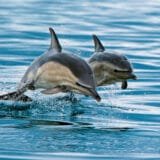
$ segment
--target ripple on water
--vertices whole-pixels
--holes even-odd
[[[0,159],[38,159],[43,157],[45,159],[107,159],[132,159],[141,158],[145,159],[149,158],[160,159],[160,127],[159,123],[160,107],[159,93],[160,87],[159,83],[160,65],[160,51],[159,47],[160,37],[159,24],[160,22],[159,1],[153,1],[147,0],[144,2],[137,0],[118,1],[114,0],[106,1],[86,0],[69,2],[65,0],[48,0],[44,1],[40,0],[7,0],[9,1],[1,0],[0,5],[0,65],[0,94],[15,90],[17,85],[28,66],[34,59],[48,49],[50,39],[48,27],[53,27],[57,33],[63,48],[87,59],[92,55],[94,49],[91,34],[97,34],[109,52],[119,52],[126,55],[133,64],[138,79],[135,81],[129,81],[129,86],[127,90],[120,90],[120,84],[106,87],[102,87],[98,89],[103,101],[99,104],[89,97],[76,95],[77,101],[72,103],[66,99],[66,95],[62,94],[54,96],[44,96],[38,93],[27,92],[27,94],[33,98],[33,102],[25,104],[20,102],[10,102],[0,101]]]

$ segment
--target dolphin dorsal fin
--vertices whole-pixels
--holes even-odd
[[[93,39],[95,48],[95,52],[103,52],[105,49],[98,37],[95,35],[93,35]]]
[[[49,29],[51,37],[51,41],[49,50],[52,49],[56,50],[57,52],[61,52],[62,50],[62,48],[60,44],[56,34],[54,30],[50,27]]]

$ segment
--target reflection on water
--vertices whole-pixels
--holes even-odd
[[[127,90],[121,90],[119,84],[98,88],[99,92],[102,97],[102,102],[98,103],[89,97],[76,95],[77,100],[74,104],[65,98],[67,95],[62,94],[51,96],[44,96],[39,93],[26,92],[33,98],[33,102],[25,103],[20,102],[0,101],[0,159],[10,158],[15,159],[53,159],[111,159],[153,158],[160,159],[160,106],[160,82],[160,56],[159,52],[160,36],[159,26],[160,22],[160,14],[159,10],[160,6],[159,0],[155,1],[146,0],[145,3],[137,0],[118,1],[114,0],[106,1],[84,0],[80,1],[54,0],[55,1],[48,0],[44,1],[40,0],[9,0],[7,1],[1,0],[0,5],[0,73],[0,89],[2,94],[16,89],[16,85],[20,80],[29,64],[38,56],[48,48],[50,39],[48,28],[53,27],[59,36],[61,44],[65,50],[69,50],[86,59],[92,55],[93,50],[92,33],[97,34],[103,42],[108,51],[115,51],[125,54],[132,62],[139,80],[135,81],[129,81],[129,86]]]

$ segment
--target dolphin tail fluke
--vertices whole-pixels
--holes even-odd
[[[10,100],[17,101],[21,101],[26,102],[31,101],[33,100],[29,97],[23,94],[22,92],[18,91],[13,91],[15,92],[11,92],[3,95],[0,95],[0,100]]]

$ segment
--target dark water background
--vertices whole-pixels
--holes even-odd
[[[34,98],[33,104],[25,104],[0,101],[0,159],[72,159],[160,159],[160,0],[128,0],[124,1],[112,0],[108,1],[84,0],[77,1],[57,0],[1,0],[0,5],[0,93],[5,93],[9,91],[15,90],[17,84],[20,80],[29,64],[38,56],[47,50],[50,42],[49,27],[53,27],[57,33],[63,48],[72,52],[86,59],[92,55],[93,50],[92,33],[97,34],[105,45],[108,51],[116,51],[126,55],[132,61],[138,81],[130,81],[128,89],[122,91],[119,84],[98,89],[103,99],[101,103],[97,103],[91,98],[77,95],[78,102],[73,104],[63,98],[64,95],[45,97],[38,93],[27,92],[27,94]]]

